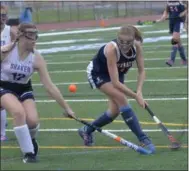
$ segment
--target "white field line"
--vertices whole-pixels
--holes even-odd
[[[185,78],[181,78],[179,79],[148,79],[144,81],[147,82],[178,82],[183,81],[187,81],[189,80]],[[88,82],[58,82],[53,84],[58,85],[67,85],[74,84],[78,85],[89,84]],[[137,80],[126,80],[127,83],[137,82]],[[34,84],[31,85],[35,86],[41,86],[44,84],[38,83]]]
[[[47,62],[48,65],[57,65],[70,64],[77,64],[88,63],[91,61],[77,61],[73,62],[75,61],[71,62],[68,61],[64,62]]]
[[[35,44],[40,45],[45,45],[60,44],[66,44],[70,43],[85,42],[100,41],[103,39],[76,39],[74,40],[60,40],[54,41],[48,42],[50,41],[46,42],[38,42]]]
[[[101,43],[103,42],[99,43],[93,43],[89,44],[77,45],[64,46],[58,47],[54,47],[48,48],[38,49],[38,51],[42,54],[48,54],[52,53],[50,54],[61,52],[66,52],[73,51],[71,52],[77,51],[92,50],[98,49],[102,46],[106,44],[106,42]],[[157,39],[159,38],[153,39],[154,38],[149,38],[148,41],[150,43],[156,42],[161,40],[163,41],[165,41],[162,37],[162,39],[161,38]],[[169,40],[172,37],[168,38],[170,37],[165,38]],[[144,41],[145,43],[145,40]]]
[[[97,32],[108,31],[117,30],[121,27],[111,27],[107,28],[98,28],[94,29],[76,30],[66,31],[58,32],[54,32],[40,33],[39,35],[40,37],[53,36],[60,35],[75,34],[86,33]],[[167,33],[170,31],[168,30],[158,30],[153,31],[144,31],[143,34],[152,34],[157,33],[155,34],[160,33]],[[139,26],[141,25],[136,25],[134,26],[139,28],[146,27],[151,27],[154,25],[147,25]]]
[[[80,57],[81,55],[81,57],[84,56],[94,56],[94,53],[90,53],[86,54],[88,53],[83,54],[75,53],[77,54],[72,55],[74,54],[70,54],[69,57],[70,58]],[[148,46],[150,45],[145,46],[144,44],[143,48],[147,48],[158,49],[160,47],[170,47],[170,45],[159,45],[153,46],[155,45]],[[145,50],[144,54],[147,53],[154,53],[157,51],[149,51]],[[54,55],[49,55],[51,56],[45,56],[45,58],[55,58]],[[166,53],[171,51],[160,51],[157,53]],[[56,56],[57,59],[59,57],[64,58],[62,55],[60,56]],[[185,46],[187,46],[187,44],[182,44]]]
[[[86,33],[101,32],[106,31],[117,30],[121,28],[119,27],[111,27],[107,28],[100,28],[90,29],[82,30],[84,29],[80,30],[67,31],[59,32],[43,33],[39,34],[39,37],[41,37],[53,36],[62,35],[75,34]],[[153,25],[148,25],[144,26],[146,25],[142,26],[136,25],[137,28],[146,27],[150,27]]]
[[[157,31],[158,30],[154,31],[145,31],[142,33],[147,34],[161,33],[168,33],[170,31],[168,30],[161,30]]]
[[[91,61],[89,60],[87,61],[74,61],[70,62],[72,61],[58,62],[47,62],[48,65],[55,65],[70,64],[77,64],[88,63]],[[144,59],[144,61],[161,61],[164,60],[162,61],[169,59],[167,58],[146,58],[148,59]],[[175,60],[179,60],[181,59],[177,59]]]
[[[150,101],[169,101],[188,100],[188,99],[187,97],[184,97],[180,98],[147,98],[143,100]],[[109,100],[107,99],[68,99],[65,101],[70,102],[105,102]],[[37,100],[34,102],[39,103],[53,103],[57,101],[53,100]],[[128,99],[128,101],[137,101],[133,99],[132,99]]]
[[[145,70],[165,70],[180,69],[185,69],[186,68],[187,70],[187,67],[154,67],[152,68],[145,68]],[[80,72],[86,72],[86,70],[57,70],[53,71],[49,71],[50,74],[55,73],[80,73],[78,72],[82,73]],[[130,71],[135,70],[139,70],[136,68],[131,68]],[[37,74],[37,72],[34,72],[34,74]]]
[[[51,129],[39,129],[40,132],[75,132],[79,130],[77,129],[57,129],[53,128]],[[131,130],[127,129],[117,129],[115,130],[107,130],[105,131],[114,132],[131,132]],[[188,129],[169,129],[170,132],[188,132]],[[159,129],[143,129],[144,132],[160,132],[163,130]],[[13,132],[13,129],[6,129],[7,132]]]
[[[158,44],[154,45],[144,45],[141,47],[146,48],[155,48],[156,49],[160,47],[171,47],[171,44],[166,44],[164,45]],[[152,53],[157,51],[147,51],[145,53],[149,52]],[[185,43],[181,45],[186,46],[187,46],[187,43]],[[160,50],[158,53],[161,52]]]
[[[70,59],[72,60],[72,58],[78,58],[76,57],[80,58],[78,57],[84,58],[88,58],[93,59],[91,58],[95,55],[93,53],[90,53],[86,54],[72,54],[65,57],[66,56],[56,56],[56,57],[52,55],[53,56],[44,56],[44,58],[59,58],[59,57],[63,59]],[[162,60],[166,60],[169,58],[144,58],[145,61],[157,61]],[[63,63],[83,63],[87,61],[74,61],[76,62],[72,61],[72,62],[70,61],[65,62]],[[155,51],[148,51],[145,53],[155,53]],[[169,51],[160,51],[163,52],[171,52]],[[55,59],[49,59],[52,61]],[[174,60],[179,60],[178,58]],[[48,61],[50,60],[45,60]],[[57,63],[59,63],[58,61]]]
[[[55,56],[52,54],[47,54],[43,57],[46,58],[55,58],[62,57],[60,58],[65,58],[69,57],[67,58],[79,57],[92,56],[94,56],[94,53],[74,53],[76,54],[73,53],[71,54],[66,54],[66,56],[61,54],[59,56]]]

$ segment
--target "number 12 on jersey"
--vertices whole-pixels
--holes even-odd
[[[20,79],[25,78],[25,74],[16,73],[12,73],[13,77],[14,80],[17,81],[22,80]]]

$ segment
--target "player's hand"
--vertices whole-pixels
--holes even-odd
[[[73,112],[71,108],[67,108],[64,113],[63,113],[65,117],[69,117],[70,118],[75,117],[75,113]]]
[[[141,107],[144,108],[145,108],[145,105],[149,105],[147,103],[143,98],[142,92],[137,92],[136,95],[136,100]]]

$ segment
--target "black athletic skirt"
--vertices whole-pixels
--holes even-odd
[[[34,99],[33,91],[31,81],[30,79],[29,82],[26,84],[11,83],[9,82],[4,81],[0,81],[0,97],[1,97],[6,94],[9,93],[13,94],[14,95],[22,102],[26,100],[27,99]]]

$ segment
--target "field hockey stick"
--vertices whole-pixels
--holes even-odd
[[[155,20],[152,22],[155,23],[163,22],[167,20],[174,19],[179,19],[183,17],[169,17],[167,19],[166,17],[163,21],[159,21]]]
[[[163,124],[155,115],[149,107],[148,105],[145,105],[145,109],[146,109],[153,119],[158,125],[167,137],[170,142],[171,142],[171,146],[170,147],[171,149],[175,150],[181,147],[181,145],[173,136]]]
[[[150,25],[153,24],[158,23],[157,20],[150,20],[142,21],[140,20],[136,23],[139,25],[144,25],[142,24],[146,25]],[[166,18],[164,21],[171,19],[177,19],[181,17],[169,17],[171,18]],[[163,22],[162,20],[161,22]]]
[[[145,154],[145,155],[149,154],[153,153],[152,152],[141,147],[133,143],[126,140],[121,137],[109,132],[110,131],[103,130],[100,128],[88,122],[72,116],[70,116],[70,117],[79,122],[90,127],[91,127],[101,133],[109,137],[122,144],[123,145],[124,145],[132,149],[141,154]]]

